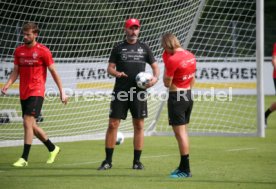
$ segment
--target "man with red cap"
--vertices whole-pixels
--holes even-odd
[[[144,142],[144,120],[147,116],[147,111],[146,90],[144,89],[138,88],[135,79],[136,75],[140,72],[145,72],[146,63],[150,65],[153,73],[153,79],[147,84],[147,88],[151,87],[158,82],[159,72],[160,72],[156,61],[148,45],[138,39],[140,28],[140,21],[135,18],[126,19],[124,31],[126,35],[126,39],[123,41],[116,44],[112,49],[107,70],[108,73],[116,78],[115,84],[112,95],[112,100],[110,106],[110,110],[108,127],[106,132],[105,147],[106,158],[102,163],[98,170],[106,170],[112,168],[112,157],[116,142],[116,138],[121,119],[125,120],[129,109],[131,113],[134,130],[134,136],[133,140],[134,148],[134,156],[132,169],[139,170],[144,169],[144,167],[140,160]]]

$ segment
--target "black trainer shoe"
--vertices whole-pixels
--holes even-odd
[[[132,168],[136,170],[140,170],[144,169],[144,165],[139,161],[133,163],[133,167]]]
[[[112,168],[112,164],[108,162],[105,160],[104,160],[101,165],[100,168],[99,166],[97,170],[107,170]]]

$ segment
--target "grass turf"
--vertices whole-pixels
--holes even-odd
[[[172,189],[187,188],[191,189],[198,188],[251,188],[276,188],[276,182],[276,117],[273,113],[269,118],[265,138],[251,137],[204,137],[196,136],[190,137],[191,148],[190,157],[191,166],[193,177],[186,179],[169,179],[168,174],[179,164],[179,155],[175,138],[171,136],[161,137],[145,137],[145,146],[141,159],[146,168],[142,171],[131,170],[133,155],[132,139],[126,139],[122,145],[116,147],[113,160],[113,169],[106,171],[97,171],[96,169],[104,158],[104,140],[63,143],[58,144],[62,150],[56,162],[52,165],[46,165],[46,161],[48,153],[45,147],[41,145],[33,145],[31,151],[29,159],[29,166],[25,168],[14,168],[10,165],[21,155],[22,147],[8,147],[0,148],[0,187],[4,189],[45,188],[90,188],[97,189],[114,188],[127,189],[131,188],[135,189],[142,188],[153,189],[168,188]],[[266,97],[266,108],[271,104],[275,97]]]

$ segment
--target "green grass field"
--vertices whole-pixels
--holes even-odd
[[[132,139],[128,139],[121,145],[117,147],[114,153],[113,164],[113,169],[106,171],[97,171],[96,169],[104,158],[104,142],[103,140],[62,143],[57,144],[63,149],[54,165],[46,165],[46,161],[48,153],[45,147],[41,145],[33,145],[29,159],[29,166],[25,168],[14,168],[10,165],[21,155],[22,147],[10,147],[0,148],[0,188],[6,189],[13,188],[27,189],[36,188],[42,189],[45,188],[64,188],[68,189],[72,188],[115,189],[143,188],[150,189],[176,189],[185,188],[189,189],[202,188],[243,188],[247,189],[258,188],[276,188],[276,113],[273,113],[268,120],[268,125],[265,138],[251,137],[204,137],[194,136],[190,138],[191,148],[190,158],[193,177],[186,179],[169,179],[168,174],[179,164],[179,156],[177,148],[177,144],[174,137],[170,136],[164,137],[145,137],[145,147],[141,159],[145,166],[145,170],[141,171],[136,171],[131,169],[133,154]],[[275,97],[266,97],[266,102],[265,110],[275,99]]]
[[[45,99],[42,111],[44,121],[38,125],[45,130],[51,137],[74,136],[84,134],[97,134],[105,132],[108,120],[108,116],[110,99],[108,96],[105,101],[87,101],[80,97],[76,101],[74,97],[71,97],[69,103],[65,106],[60,102],[59,97],[53,97],[53,100],[49,100]],[[237,95],[233,97],[231,101],[221,101],[215,100],[211,101],[205,100],[199,101],[195,101],[189,127],[191,133],[205,132],[212,133],[222,132],[227,133],[231,133],[256,134],[256,119],[254,118],[256,115],[256,96],[248,95]],[[0,140],[19,140],[23,138],[23,129],[21,121],[0,124]],[[21,109],[18,96],[10,96],[0,96],[0,110],[9,109],[15,109],[19,117],[21,117]],[[159,110],[161,102],[153,99],[148,99],[149,118],[145,120],[145,130],[147,130],[154,120]],[[161,112],[160,118],[157,123],[156,131],[161,132],[171,132],[171,128],[168,127],[167,108],[166,102]],[[126,121],[122,121],[120,128],[123,132],[133,132],[131,117],[130,112]]]

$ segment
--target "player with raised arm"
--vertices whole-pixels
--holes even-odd
[[[60,151],[60,148],[52,143],[45,132],[36,124],[36,119],[40,114],[42,106],[44,100],[45,86],[47,74],[47,67],[50,72],[59,90],[62,103],[66,104],[68,99],[63,90],[61,80],[55,69],[54,62],[50,50],[45,46],[37,42],[36,39],[39,31],[38,27],[35,23],[29,22],[23,25],[22,29],[24,40],[24,44],[16,48],[14,54],[14,67],[9,79],[4,86],[1,91],[5,95],[9,87],[16,81],[19,75],[20,81],[19,89],[22,112],[24,131],[24,146],[21,158],[12,165],[16,167],[23,167],[28,166],[28,158],[34,135],[41,141],[43,142],[48,149],[49,153],[49,157],[46,163],[50,164],[54,162],[57,155]]]

